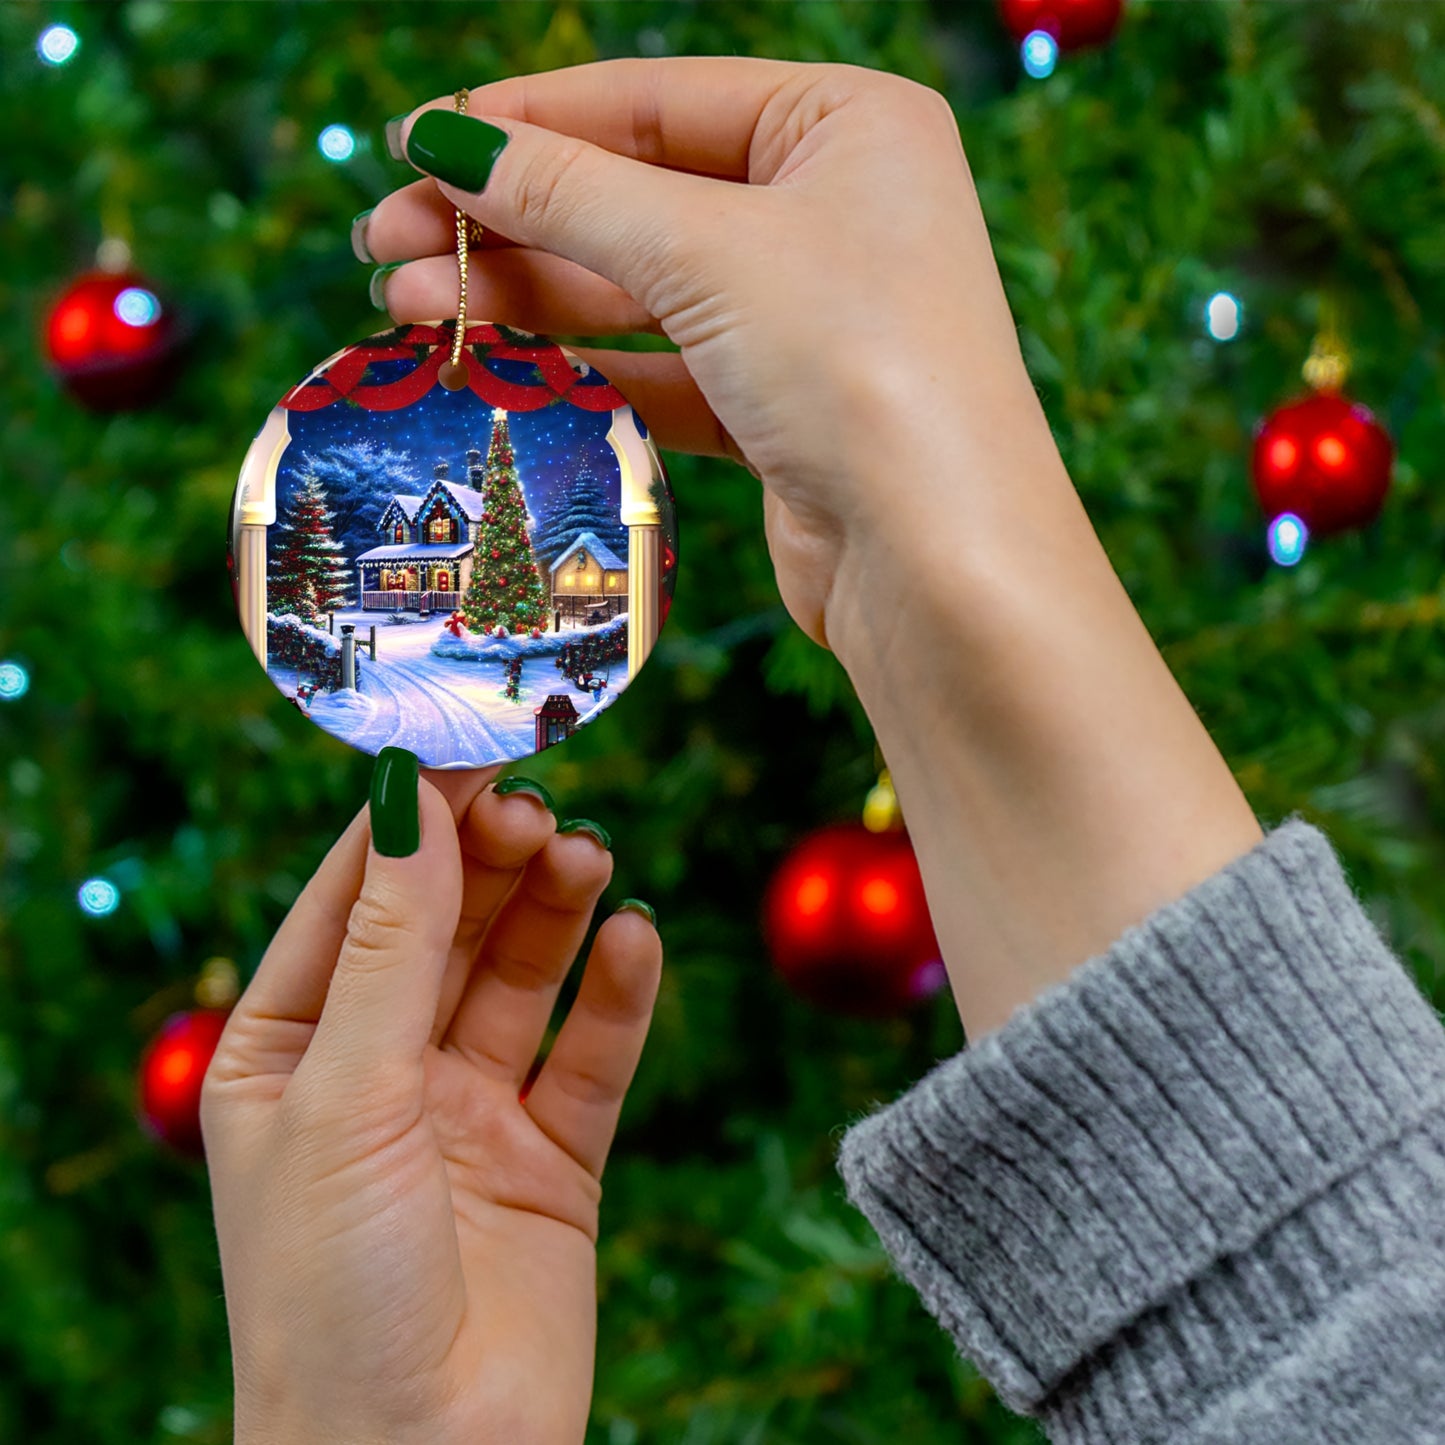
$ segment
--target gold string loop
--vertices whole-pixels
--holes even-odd
[[[470,244],[480,244],[483,234],[481,225],[458,208],[455,212],[456,245],[459,281],[459,301],[450,357],[439,370],[438,379],[445,388],[452,391],[460,390],[468,384],[468,373],[461,361],[467,317],[468,282],[468,256]],[[454,109],[461,114],[466,114],[469,102],[469,90],[460,88],[454,95]]]

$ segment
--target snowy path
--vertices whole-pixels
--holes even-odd
[[[478,711],[478,685],[458,684],[455,668],[408,658],[383,666],[363,667],[360,692],[377,704],[373,728],[352,740],[372,752],[385,745],[409,748],[429,767],[476,767],[507,761],[517,755],[516,741],[492,726]],[[497,691],[496,678],[489,678],[491,692]]]
[[[404,747],[416,753],[425,767],[458,768],[486,766],[527,756],[534,750],[535,726],[532,709],[550,692],[567,690],[548,660],[540,659],[524,664],[522,702],[512,703],[501,696],[504,675],[500,662],[469,662],[432,656],[430,650],[442,627],[442,621],[377,626],[377,663],[359,646],[360,693],[319,694],[310,709],[314,720],[329,733],[371,754],[386,746]],[[338,617],[337,622],[358,622],[357,637],[363,644],[375,615],[351,612]],[[598,711],[583,694],[576,696],[580,712]],[[625,683],[625,663],[617,680],[618,692]]]

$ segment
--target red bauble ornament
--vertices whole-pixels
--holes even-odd
[[[829,826],[806,837],[781,864],[769,887],[764,906],[764,928],[776,970],[799,995],[833,1012],[862,1016],[899,1013],[936,992],[946,982],[915,856],[904,831],[871,832],[858,823]]]
[[[664,539],[662,547],[659,589],[659,612],[660,624],[665,623],[669,615],[672,603],[675,580],[676,553],[670,542]]]
[[[181,1153],[201,1157],[204,1153],[199,1114],[201,1087],[230,1010],[200,1009],[170,1016],[146,1049],[139,1066],[139,1115],[145,1128]]]
[[[1287,511],[1300,517],[1312,535],[1319,536],[1365,526],[1376,518],[1388,493],[1393,456],[1391,438],[1368,409],[1334,392],[1318,392],[1277,409],[1258,427],[1252,454],[1252,480],[1262,508],[1270,520]]]
[[[64,291],[49,313],[45,329],[45,349],[48,360],[70,394],[90,408],[105,411],[135,409],[155,401],[173,378],[179,351],[179,332],[174,317],[147,280],[131,272],[96,271],[81,276]]]
[[[1105,42],[1113,35],[1122,13],[1123,0],[999,0],[1000,17],[1014,39],[1021,43],[1033,32],[1042,30],[1053,36],[1061,51],[1069,51]]]

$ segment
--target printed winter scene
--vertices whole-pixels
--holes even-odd
[[[328,732],[370,753],[389,745],[409,748],[431,767],[481,766],[519,758],[560,741],[611,704],[628,682],[628,531],[621,521],[618,462],[607,437],[611,412],[590,412],[565,402],[514,413],[438,386],[404,409],[372,411],[343,403],[289,416],[290,440],[276,470],[276,518],[266,535],[267,672],[284,694]],[[668,498],[664,531],[670,567],[676,526]]]

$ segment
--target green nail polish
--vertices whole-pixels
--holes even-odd
[[[369,250],[366,234],[367,224],[374,208],[370,208],[360,213],[353,219],[350,232],[350,242],[354,253],[359,261],[367,264],[376,265],[376,260]]]
[[[626,898],[618,906],[616,912],[632,911],[640,914],[646,918],[650,924],[655,926],[656,920],[655,910],[643,900],[632,898]]]
[[[405,857],[417,852],[420,840],[418,782],[420,761],[415,754],[403,748],[385,747],[377,756],[372,778],[370,797],[370,815],[373,843],[378,853],[390,857]]]
[[[384,129],[384,135],[387,151],[394,160],[401,161],[406,159],[402,148],[401,133],[407,114],[401,114],[387,120]]]
[[[495,162],[510,138],[506,132],[486,122],[451,111],[432,109],[422,113],[413,125],[406,142],[406,158],[418,168],[447,183],[469,192],[481,192],[485,186]]]
[[[379,266],[372,274],[369,284],[369,296],[372,303],[377,309],[383,311],[387,309],[385,298],[385,285],[387,276],[405,262],[396,262]]]
[[[558,834],[585,833],[590,835],[605,849],[611,850],[611,839],[609,833],[599,824],[589,819],[571,819],[559,824],[557,830]]]
[[[514,775],[501,780],[494,784],[493,792],[501,797],[517,793],[537,797],[549,811],[555,811],[555,803],[553,797],[543,784],[529,778]]]

